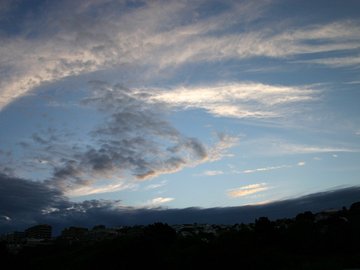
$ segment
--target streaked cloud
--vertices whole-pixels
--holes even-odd
[[[227,196],[234,198],[246,196],[265,191],[269,189],[269,187],[267,183],[259,183],[257,184],[253,184],[232,189],[228,190],[227,194],[229,195]]]
[[[236,83],[191,87],[181,87],[169,90],[156,90],[155,94],[151,97],[151,101],[164,103],[168,105],[183,109],[203,109],[214,116],[221,117],[250,118],[261,118],[282,117],[289,113],[296,110],[293,105],[295,103],[312,101],[316,99],[318,91],[304,87],[297,87],[270,85],[250,82],[246,83]]]
[[[299,166],[305,166],[306,164],[306,162],[305,161],[301,161],[296,164]]]
[[[157,206],[165,203],[170,202],[174,200],[174,198],[168,197],[157,197],[153,199],[152,199],[146,203],[146,205],[151,206]]]
[[[75,76],[99,70],[109,69],[123,65],[145,66],[150,65],[151,69],[164,68],[170,65],[177,65],[189,61],[193,54],[199,54],[203,41],[195,38],[199,35],[203,35],[222,28],[234,17],[239,21],[248,21],[258,16],[261,12],[262,2],[254,3],[247,1],[237,4],[228,3],[230,9],[222,14],[217,14],[210,18],[205,18],[199,21],[191,17],[201,5],[206,5],[206,1],[198,1],[189,5],[184,1],[159,1],[143,2],[139,8],[129,8],[125,2],[114,2],[110,4],[82,0],[74,2],[66,1],[55,3],[46,3],[42,8],[48,11],[31,17],[33,21],[29,22],[25,20],[20,33],[15,37],[3,38],[0,50],[1,62],[1,70],[5,70],[3,76],[7,80],[0,80],[1,91],[0,109],[44,83],[58,80],[70,76]],[[26,37],[29,32],[37,33],[37,39],[30,39]],[[67,10],[66,13],[59,13],[59,10]],[[94,9],[99,10],[94,15]]]
[[[273,166],[260,168],[245,170],[241,172],[247,174],[251,173],[267,171],[276,170],[285,168],[289,168],[293,166],[290,165],[282,165],[278,166]]]
[[[163,117],[167,112],[165,108],[147,101],[148,95],[139,92],[135,89],[129,89],[120,85],[111,86],[103,82],[93,82],[93,94],[82,101],[83,106],[91,106],[97,108],[108,120],[98,125],[91,133],[92,145],[77,147],[77,151],[71,150],[53,166],[53,174],[47,182],[70,196],[78,196],[117,191],[134,188],[134,183],[139,180],[148,180],[164,174],[170,174],[178,172],[188,167],[194,167],[201,164],[218,160],[228,156],[227,150],[237,143],[237,138],[224,134],[218,134],[215,143],[211,145],[206,145],[196,138],[185,136]],[[51,140],[33,135],[33,139],[46,150]],[[36,151],[32,154],[36,155]]]
[[[243,141],[240,146],[246,149],[251,149],[253,155],[268,156],[298,155],[306,154],[337,153],[359,153],[360,149],[355,146],[351,147],[343,143],[337,143],[333,145],[325,145],[321,144],[317,145],[304,144],[293,142],[288,141],[290,140],[267,138],[258,139]]]
[[[358,55],[356,56],[339,57],[329,58],[314,59],[308,60],[300,60],[296,62],[301,63],[314,64],[325,65],[331,67],[337,68],[342,67],[356,67],[360,66],[360,56]]]
[[[350,20],[311,25],[282,27],[276,21],[255,27],[249,27],[244,33],[240,30],[230,31],[231,27],[247,25],[268,12],[268,7],[275,3],[267,1],[227,1],[224,9],[206,17],[199,17],[197,11],[206,6],[208,1],[199,1],[189,4],[185,1],[155,1],[145,2],[138,8],[129,8],[122,1],[110,4],[95,2],[89,3],[85,0],[72,3],[68,1],[44,4],[47,12],[32,17],[31,22],[24,20],[21,32],[14,36],[2,37],[2,45],[0,49],[1,63],[0,61],[1,78],[0,109],[42,84],[96,71],[113,69],[125,65],[131,68],[144,68],[149,72],[155,72],[192,63],[201,63],[264,57],[278,59],[306,54],[310,57],[309,61],[317,61],[327,65],[340,66],[358,64],[357,58],[350,55],[342,59],[337,57],[319,59],[310,55],[327,52],[344,52],[358,49],[360,30],[359,22]],[[222,106],[218,107],[213,104],[209,110],[218,115],[237,116],[269,116],[265,111],[247,111],[246,107]],[[30,32],[37,36],[36,40],[27,37]],[[68,10],[65,14],[59,10]],[[94,7],[99,11],[94,14]]]
[[[168,181],[164,180],[158,183],[148,185],[144,188],[147,190],[158,189],[165,186],[168,183],[166,182]]]
[[[111,200],[89,200],[81,202],[71,202],[58,191],[50,189],[45,185],[24,179],[15,178],[0,174],[0,214],[0,233],[5,233],[17,230],[23,230],[34,224],[51,224],[55,232],[59,232],[66,227],[77,225],[77,226],[92,227],[100,222],[109,227],[118,226],[119,222],[124,225],[131,225],[148,224],[156,222],[165,222],[170,224],[199,223],[230,224],[241,222],[253,223],[255,219],[265,214],[272,219],[291,217],[301,212],[308,211],[318,212],[326,209],[348,207],[360,197],[360,187],[351,187],[331,190],[293,199],[276,201],[262,205],[215,208],[198,208],[194,207],[181,209],[167,209],[160,206],[137,208],[124,205],[121,201]],[[160,197],[152,199],[155,203],[170,202],[169,197]]]
[[[289,144],[282,144],[279,149],[282,153],[293,154],[304,154],[321,153],[342,152],[359,152],[360,150],[360,149],[356,149],[344,147],[338,147],[318,146],[303,145]]]
[[[209,170],[207,171],[202,172],[204,173],[198,174],[201,176],[215,176],[224,174],[224,172],[220,170]]]
[[[288,168],[292,168],[296,166],[305,166],[306,164],[306,162],[305,161],[301,161],[296,164],[287,164],[275,166],[271,166],[258,168],[254,169],[249,169],[241,171],[233,171],[233,173],[237,174],[241,173],[248,174],[253,173],[270,171],[283,169]]]
[[[113,192],[124,190],[134,189],[138,186],[134,183],[128,183],[120,181],[120,184],[118,180],[118,183],[113,183],[103,184],[102,186],[97,183],[96,185],[91,185],[91,182],[87,185],[81,185],[75,186],[74,185],[72,189],[67,189],[65,190],[65,194],[69,197],[75,197],[87,195],[98,194]],[[96,183],[96,180],[93,180],[92,183]]]

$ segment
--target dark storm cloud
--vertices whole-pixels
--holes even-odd
[[[48,144],[49,142],[50,141],[46,140],[39,135],[40,134],[35,133],[32,135],[32,140],[33,138],[34,142],[41,144]]]
[[[149,102],[149,94],[137,89],[129,89],[119,84],[114,86],[101,81],[90,82],[93,88],[91,96],[82,101],[83,105],[97,108],[105,117],[105,121],[99,124],[91,133],[92,143],[81,150],[74,151],[73,156],[69,158],[65,158],[54,167],[53,183],[64,191],[84,185],[90,185],[96,183],[96,178],[109,175],[122,176],[127,175],[133,178],[142,179],[152,178],[158,175],[179,171],[184,167],[219,158],[223,148],[218,151],[212,149],[211,154],[217,157],[211,157],[209,149],[196,138],[189,137],[181,133],[166,120],[166,106]],[[41,143],[46,141],[34,135],[33,139]]]
[[[0,223],[0,227],[13,227],[15,228],[37,222],[38,217],[45,211],[50,208],[62,208],[68,203],[60,191],[48,187],[40,182],[35,182],[7,175],[3,173],[0,173],[0,215],[9,218],[9,222],[5,222],[5,224]]]
[[[65,134],[63,134],[58,130],[53,128],[49,128],[47,129],[39,131],[41,132],[41,134],[37,133],[33,133],[32,136],[32,140],[36,143],[47,146],[50,146],[54,143],[60,141],[59,135],[65,137]]]
[[[351,187],[348,188],[313,194],[299,198],[275,202],[263,205],[253,206],[228,207],[220,208],[202,208],[168,209],[157,208],[149,209],[138,209],[130,207],[120,207],[119,202],[105,201],[88,201],[77,204],[75,208],[69,212],[64,220],[62,212],[54,212],[45,218],[51,218],[58,228],[60,223],[62,227],[73,225],[90,227],[100,223],[109,226],[147,224],[161,221],[171,224],[200,223],[217,224],[229,224],[254,222],[255,219],[262,216],[266,216],[273,219],[292,217],[301,212],[308,211],[318,212],[333,208],[339,209],[344,206],[348,207],[353,203],[360,200],[360,187]]]
[[[62,228],[70,226],[80,226],[91,227],[97,224],[103,224],[107,226],[146,224],[160,221],[171,224],[198,223],[221,224],[228,224],[253,222],[256,217],[266,216],[272,219],[292,217],[301,212],[309,210],[315,212],[333,208],[349,207],[353,202],[360,201],[360,187],[352,187],[314,194],[298,198],[270,203],[264,205],[216,208],[196,208],[174,209],[152,208],[137,208],[123,206],[120,201],[102,200],[92,200],[80,202],[71,202],[58,190],[50,188],[45,184],[0,174],[0,233],[16,230],[21,230],[38,223],[44,223],[51,224],[54,228],[55,233],[59,233]]]
[[[58,202],[62,201],[63,199],[61,192],[51,189],[42,183],[26,180],[20,178],[12,177],[2,173],[0,173],[0,210],[1,214],[6,215],[11,217],[14,214],[18,215],[22,214],[36,211],[40,211],[46,207],[51,206],[56,206]]]
[[[228,207],[218,208],[200,208],[170,209],[135,209],[127,208],[116,210],[109,208],[102,208],[100,211],[105,223],[113,226],[118,225],[123,225],[146,224],[158,221],[166,222],[171,224],[198,223],[231,224],[243,222],[252,222],[257,218],[261,216],[266,216],[273,219],[288,217],[292,217],[301,212],[309,210],[315,212],[333,208],[339,209],[343,206],[349,207],[353,202],[360,201],[360,187],[352,187],[348,188],[313,194],[299,198],[275,202],[263,205],[253,206]],[[87,216],[88,220],[94,220],[93,217]],[[96,213],[97,209],[93,208],[92,214]]]

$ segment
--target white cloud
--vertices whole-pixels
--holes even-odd
[[[166,182],[168,181],[164,180],[160,182],[155,184],[151,184],[145,187],[146,191],[147,190],[157,189],[163,187],[168,183]]]
[[[268,190],[269,188],[270,187],[266,184],[268,183],[259,183],[257,184],[253,184],[232,189],[228,190],[227,195],[228,193],[228,196],[233,198],[246,196],[249,195],[264,191]]]
[[[242,171],[242,173],[248,174],[251,173],[266,171],[277,170],[277,169],[288,168],[293,167],[290,165],[281,165],[279,166],[274,166],[259,168],[254,169],[250,169]]]
[[[286,115],[289,111],[294,110],[294,106],[289,106],[295,103],[315,100],[317,91],[304,87],[296,87],[269,85],[249,82],[247,83],[238,83],[230,83],[215,85],[188,87],[181,87],[166,91],[163,89],[156,89],[151,97],[151,101],[164,103],[170,106],[178,107],[184,109],[203,109],[214,116],[223,117],[248,118],[259,118],[280,117]]]
[[[324,65],[336,68],[341,67],[359,66],[360,64],[360,56],[351,56],[347,57],[341,57],[327,58],[315,59],[307,60],[303,60],[295,61],[298,63],[302,63],[315,64]]]
[[[3,215],[1,215],[0,218],[0,223],[3,219],[4,220],[8,222],[12,220],[10,217]]]
[[[187,167],[195,167],[201,164],[209,162],[213,162],[221,159],[225,157],[232,156],[226,152],[238,142],[238,138],[227,135],[219,135],[219,140],[216,144],[212,146],[206,147],[207,154],[199,159],[195,159],[191,157],[183,157],[186,158],[180,161],[182,162],[176,162],[174,167],[170,161],[168,165],[162,163],[160,167],[155,170],[151,170],[145,174],[139,175],[138,178],[144,180],[152,179],[160,175],[166,174],[170,174],[178,172]]]
[[[296,164],[292,165],[286,165],[288,164],[283,165],[273,166],[264,167],[253,169],[249,169],[241,171],[237,171],[233,170],[233,173],[237,174],[242,173],[247,174],[260,172],[264,172],[269,171],[282,169],[287,168],[292,168],[295,166],[305,166],[306,164],[306,162],[305,161],[301,161]]]
[[[154,1],[148,2],[139,9],[132,9],[125,13],[126,7],[121,3],[117,3],[118,8],[103,6],[99,2],[87,3],[89,1],[77,1],[72,4],[64,2],[55,8],[49,5],[47,11],[37,17],[36,22],[23,25],[23,33],[13,38],[2,38],[2,45],[0,49],[0,62],[1,78],[0,108],[4,107],[11,102],[24,95],[29,91],[45,82],[49,82],[67,77],[115,67],[121,65],[149,65],[153,68],[177,64],[188,60],[192,53],[187,52],[188,48],[194,47],[198,40],[191,41],[197,36],[223,27],[231,22],[231,16],[247,20],[259,12],[261,4],[241,3],[230,12],[189,24],[188,18],[204,1],[189,5],[181,1]],[[27,32],[39,32],[37,39],[28,39]],[[102,12],[97,16],[91,15],[92,9],[96,6]],[[67,10],[67,13],[59,13],[59,10]],[[41,27],[33,29],[33,25]]]
[[[301,161],[297,163],[297,166],[305,166],[306,164],[306,162],[305,161]]]
[[[155,206],[169,202],[173,201],[174,199],[175,198],[167,197],[157,197],[153,199],[152,199],[146,203],[146,205],[151,206]]]
[[[105,193],[119,191],[124,190],[133,189],[137,187],[137,184],[133,183],[128,183],[123,182],[119,183],[105,184],[101,186],[93,184],[94,185],[81,186],[75,187],[64,192],[67,196],[71,197],[75,197],[88,195]]]
[[[331,146],[315,145],[297,144],[286,141],[280,140],[264,139],[259,140],[255,140],[247,144],[252,147],[254,151],[267,155],[279,155],[308,154],[329,153],[352,152],[360,152],[360,149],[347,147]]]
[[[293,154],[306,154],[319,153],[340,152],[359,152],[360,150],[360,149],[354,149],[343,147],[337,147],[317,146],[303,145],[287,144],[284,144],[280,145],[279,150],[284,153]]]
[[[351,81],[345,82],[345,84],[356,85],[356,84],[360,84],[360,80],[353,80],[355,81]],[[359,133],[360,135],[360,130]]]
[[[193,62],[208,62],[235,59],[239,60],[254,57],[284,58],[290,56],[323,52],[358,49],[360,37],[360,27],[356,21],[343,21],[325,24],[293,28],[280,27],[275,23],[257,28],[249,23],[263,15],[270,1],[245,1],[228,3],[228,9],[215,15],[202,18],[197,17],[197,10],[208,1],[199,1],[189,4],[185,1],[147,1],[141,8],[128,10],[122,2],[107,5],[97,1],[89,3],[85,1],[65,2],[54,6],[48,5],[48,9],[30,23],[26,21],[17,36],[2,37],[0,51],[0,109],[44,83],[59,80],[69,76],[75,76],[99,70],[106,70],[125,65],[129,68],[146,67],[155,72]],[[245,105],[221,104],[214,103],[216,98],[210,93],[206,94],[213,99],[213,103],[203,108],[216,115],[240,117],[265,117],[274,116],[272,111],[250,110]],[[344,59],[334,58],[308,61],[320,61],[324,64],[341,66],[358,63],[358,57],[348,57]],[[246,25],[247,32],[230,32],[229,27]],[[37,33],[37,38],[29,38],[28,33]],[[100,12],[96,16],[92,12],[94,7]],[[195,103],[186,103],[190,107],[194,107]],[[295,100],[304,97],[294,96]],[[275,99],[275,102],[286,102]],[[58,10],[68,10],[64,13]]]
[[[349,144],[345,146],[344,144],[340,145],[339,144],[327,145],[317,145],[299,144],[282,139],[270,138],[259,138],[257,139],[253,139],[243,140],[241,144],[240,143],[238,147],[240,151],[246,151],[252,156],[261,156],[270,157],[275,156],[298,155],[313,154],[319,158],[318,154],[326,153],[330,154],[343,153],[360,153],[360,148],[353,146]]]
[[[224,174],[224,172],[220,170],[207,170],[209,171],[204,171],[204,172],[199,175],[201,176],[215,176]]]

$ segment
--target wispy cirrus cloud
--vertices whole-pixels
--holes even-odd
[[[0,87],[0,109],[33,89],[44,84],[72,76],[76,76],[100,70],[110,70],[124,66],[136,69],[143,68],[150,72],[179,67],[186,64],[225,61],[230,59],[241,60],[257,57],[284,59],[304,54],[308,55],[326,52],[340,52],[358,49],[360,30],[359,21],[339,21],[312,25],[283,27],[274,21],[269,25],[251,26],[251,22],[262,16],[267,15],[268,7],[275,4],[268,1],[225,1],[224,8],[208,16],[199,16],[199,11],[207,7],[208,1],[199,1],[189,4],[185,1],[157,1],[143,2],[137,7],[129,7],[123,2],[90,2],[84,0],[75,2],[67,1],[43,4],[41,10],[48,11],[24,20],[18,33],[2,36],[2,45],[0,49]],[[309,61],[320,61],[324,64],[335,66],[353,65],[357,60],[350,55],[347,59],[310,57]],[[217,114],[244,115],[248,113],[246,109],[230,107],[226,108],[213,106],[210,110]],[[37,35],[36,39],[29,38],[28,32]],[[12,12],[11,5],[3,12]],[[238,29],[243,29],[245,24],[246,31],[234,30],[234,26]],[[58,11],[67,10],[66,14]]]
[[[118,191],[125,190],[134,189],[138,188],[136,183],[129,183],[121,181],[117,181],[117,183],[112,181],[109,183],[101,183],[101,181],[96,181],[94,180],[89,183],[81,185],[80,183],[72,189],[68,189],[64,190],[67,196],[70,197],[77,197],[86,195],[99,194]],[[92,183],[97,183],[93,186]]]
[[[117,2],[105,3],[84,1],[70,2],[69,0],[56,3],[43,3],[41,10],[48,11],[33,16],[30,22],[25,19],[20,32],[15,36],[2,37],[2,45],[0,49],[1,60],[0,64],[1,76],[6,79],[1,80],[0,109],[14,100],[26,94],[32,89],[44,83],[68,77],[105,69],[113,68],[120,65],[133,65],[137,66],[150,65],[154,68],[178,64],[188,60],[191,56],[187,51],[188,45],[196,45],[188,42],[201,33],[208,33],[223,27],[235,16],[246,21],[258,14],[262,3],[252,4],[250,0],[240,4],[229,4],[230,12],[215,15],[213,19],[203,18],[199,22],[191,23],[198,20],[194,16],[202,5],[206,5],[206,1],[198,1],[189,5],[184,1],[159,1],[143,2],[138,8],[130,7],[124,2]],[[26,37],[29,32],[37,33],[37,40]],[[59,12],[59,10],[67,10],[67,13]],[[9,5],[8,12],[12,11]]]
[[[171,202],[172,197],[157,197],[150,201],[161,204],[138,208],[123,205],[121,201],[105,200],[91,200],[80,202],[70,202],[59,190],[54,190],[41,183],[8,176],[0,173],[0,233],[5,233],[17,230],[23,230],[34,224],[44,223],[52,225],[55,233],[60,233],[63,228],[78,224],[78,226],[91,227],[97,224],[100,219],[105,226],[117,226],[119,222],[125,225],[148,224],[161,221],[171,224],[200,223],[233,224],[239,221],[239,216],[241,222],[250,222],[266,213],[268,217],[274,219],[294,216],[300,212],[311,210],[315,212],[350,205],[359,198],[360,187],[350,187],[313,194],[298,198],[274,202],[260,206],[245,206],[225,208],[200,208],[170,209],[162,208],[161,203]],[[256,189],[261,184],[255,184],[252,188]],[[251,189],[250,184],[247,188]]]
[[[263,167],[254,169],[249,169],[241,171],[238,173],[251,174],[249,173],[263,172],[277,170],[287,168],[292,168],[296,166],[305,166],[306,164],[306,162],[305,161],[301,161],[294,165],[289,165],[289,164],[274,166]]]
[[[252,154],[256,155],[267,156],[274,156],[293,155],[312,154],[331,153],[359,153],[360,149],[356,147],[351,147],[347,145],[337,143],[333,145],[327,144],[328,145],[320,144],[317,145],[313,144],[303,144],[281,139],[265,138],[251,140],[247,141],[243,141],[241,147],[252,150]]]
[[[185,136],[162,116],[167,113],[166,109],[148,102],[146,93],[140,93],[135,89],[129,89],[120,85],[112,86],[100,81],[93,83],[93,95],[83,100],[83,106],[94,106],[107,117],[107,121],[98,125],[91,133],[92,145],[71,147],[66,156],[62,156],[52,167],[53,171],[52,176],[47,180],[48,184],[61,190],[69,196],[80,196],[136,188],[136,182],[140,180],[146,180],[154,178],[160,175],[174,173],[189,167],[193,167],[203,163],[212,162],[220,159],[227,155],[227,151],[237,142],[236,138],[223,134],[218,135],[217,142],[212,145],[205,145],[196,138]],[[37,136],[33,136],[39,145],[46,149],[49,143],[47,139]]]
[[[354,55],[352,56],[335,57],[331,58],[324,58],[305,60],[300,60],[296,61],[297,63],[316,64],[320,65],[324,65],[335,68],[344,67],[359,67],[360,65],[360,56],[358,55]]]
[[[158,188],[164,187],[167,183],[166,179],[159,182],[160,183],[150,184],[145,187],[146,190],[160,189]]]
[[[172,201],[176,199],[169,197],[157,197],[155,198],[154,198],[148,201],[145,205],[149,207],[156,207],[162,204],[164,204]]]
[[[227,193],[228,196],[232,198],[234,198],[246,196],[250,195],[264,191],[268,190],[270,188],[267,183],[260,183],[256,184],[253,184],[236,188],[228,190]]]
[[[345,152],[350,152],[348,153],[354,152],[352,153],[360,152],[360,149],[344,147],[321,146],[304,145],[290,144],[289,144],[286,143],[281,145],[279,149],[282,153],[287,154],[305,154],[320,153],[324,153]]]
[[[294,111],[293,103],[307,102],[316,100],[318,91],[304,87],[297,87],[268,85],[257,83],[249,82],[247,83],[230,83],[215,85],[192,87],[181,87],[165,91],[157,89],[150,99],[153,102],[159,102],[182,109],[203,109],[214,116],[221,117],[250,118],[264,118],[281,117],[293,110]]]
[[[224,174],[224,172],[220,170],[207,170],[200,174],[197,175],[202,176],[215,176]]]
[[[279,166],[274,166],[258,168],[254,169],[250,169],[242,171],[242,173],[248,174],[251,173],[260,172],[276,170],[285,168],[289,168],[293,166],[289,165],[281,165]]]
[[[305,161],[301,161],[297,163],[297,166],[301,166],[299,167],[304,166],[306,165],[306,162]]]

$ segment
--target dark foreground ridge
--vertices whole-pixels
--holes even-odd
[[[314,214],[310,211],[299,213],[294,219],[279,219],[271,222],[267,217],[261,217],[249,224],[220,225],[198,224],[188,224],[172,226],[162,223],[155,223],[151,225],[126,227],[110,228],[100,225],[91,229],[76,227],[70,227],[63,230],[61,235],[55,239],[50,238],[51,227],[47,225],[38,225],[30,228],[23,232],[18,232],[4,236],[0,246],[1,264],[16,269],[70,269],[139,269],[143,267],[154,269],[224,269],[230,267],[234,269],[334,269],[360,269],[360,201],[351,205],[350,209],[331,210]]]

